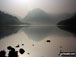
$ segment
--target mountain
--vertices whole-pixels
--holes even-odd
[[[57,25],[63,25],[61,26],[57,26],[61,29],[67,31],[75,35],[76,35],[76,12],[75,15],[70,18],[69,18],[58,23]]]
[[[26,17],[22,20],[25,24],[27,22],[32,24],[33,25],[56,25],[58,22],[67,18],[72,15],[70,14],[65,14],[55,15],[49,14],[42,10],[42,9],[37,8],[35,9],[34,9],[27,14],[27,16],[24,16]]]
[[[5,25],[16,25],[21,23],[16,17],[8,14],[0,11],[0,26]]]
[[[35,9],[31,11],[30,11],[27,15],[23,20],[23,22],[27,22],[33,24],[33,25],[46,24],[50,24],[51,22],[50,23],[51,19],[50,16],[45,12],[43,10],[39,9]]]

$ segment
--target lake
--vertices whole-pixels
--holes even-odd
[[[2,27],[1,25],[0,30],[0,51],[3,50],[4,50],[8,53],[6,53],[7,56],[9,51],[7,50],[7,46],[11,46],[17,50],[18,52],[20,48],[22,48],[26,51],[25,52],[22,56],[20,53],[18,53],[19,57],[61,57],[57,54],[59,54],[60,50],[67,52],[72,52],[76,51],[76,38],[73,34],[66,31],[60,29],[56,26],[55,25],[53,26],[30,26],[28,27],[24,26],[26,27],[22,26],[24,27],[20,26],[8,26]],[[19,45],[19,48],[16,48],[17,45]],[[47,40],[50,40],[50,42],[47,42]],[[25,45],[22,45],[23,44]]]

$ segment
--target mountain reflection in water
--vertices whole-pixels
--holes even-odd
[[[58,55],[60,48],[58,47],[63,46],[63,50],[66,51],[72,51],[76,50],[76,45],[75,44],[76,40],[75,40],[73,36],[72,38],[72,34],[68,32],[64,31],[60,29],[56,26],[37,26],[23,27],[19,26],[21,27],[16,26],[18,27],[15,26],[15,27],[10,26],[12,27],[1,27],[0,30],[0,39],[1,37],[0,44],[0,50],[6,49],[5,50],[7,53],[8,56],[8,52],[6,48],[8,45],[14,47],[18,52],[20,47],[21,49],[21,47],[26,51],[23,56],[25,57],[27,57],[29,54],[29,57],[38,57],[40,56],[51,57],[49,56],[54,57],[60,57]],[[45,42],[48,40],[52,41],[49,43]],[[17,45],[21,46],[17,49],[15,46],[17,46]],[[19,57],[22,57],[22,55],[19,54]],[[23,46],[20,44],[25,44]]]
[[[38,41],[42,40],[48,36],[54,35],[58,35],[63,36],[61,35],[66,36],[70,35],[70,33],[59,29],[58,27],[54,26],[34,26],[36,27],[23,28],[23,31],[27,34],[29,38],[33,40]]]
[[[50,36],[53,35],[59,35],[63,36],[61,35],[65,36],[66,34],[66,36],[70,35],[70,33],[62,30],[60,29],[56,26],[32,26],[28,27],[24,26],[26,27],[16,26],[1,26],[0,29],[0,39],[1,39],[12,34],[13,34],[17,33],[20,29],[26,33],[24,34],[27,34],[30,39],[37,41],[39,41],[50,35]]]
[[[12,34],[17,33],[20,29],[22,27],[18,27],[8,26],[0,26],[0,39],[1,39]]]

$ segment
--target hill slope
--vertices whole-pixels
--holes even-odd
[[[0,25],[14,25],[22,23],[14,16],[8,14],[0,11]]]
[[[60,29],[70,32],[75,35],[76,35],[76,14],[70,18],[66,20],[64,20],[58,23],[58,25],[64,25],[62,26],[58,26]]]

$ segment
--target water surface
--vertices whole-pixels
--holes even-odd
[[[4,50],[3,49],[7,51],[7,56],[8,54],[7,46],[12,46],[13,47],[18,51],[19,51],[19,48],[24,48],[25,52],[23,55],[19,54],[19,57],[43,57],[41,56],[48,57],[61,57],[58,55],[60,51],[60,46],[62,46],[62,51],[72,52],[70,51],[74,52],[76,50],[76,46],[75,42],[76,44],[76,39],[74,35],[73,34],[66,31],[64,31],[60,29],[56,26],[32,26],[28,27],[9,27],[2,29],[4,28],[0,29],[0,50]],[[18,48],[15,47],[16,46],[19,45],[21,46]],[[52,41],[48,43],[49,42],[45,42],[48,40]],[[20,44],[24,44],[24,46],[23,46]],[[29,55],[26,53],[30,53],[30,55]],[[35,46],[32,46],[33,45]]]

